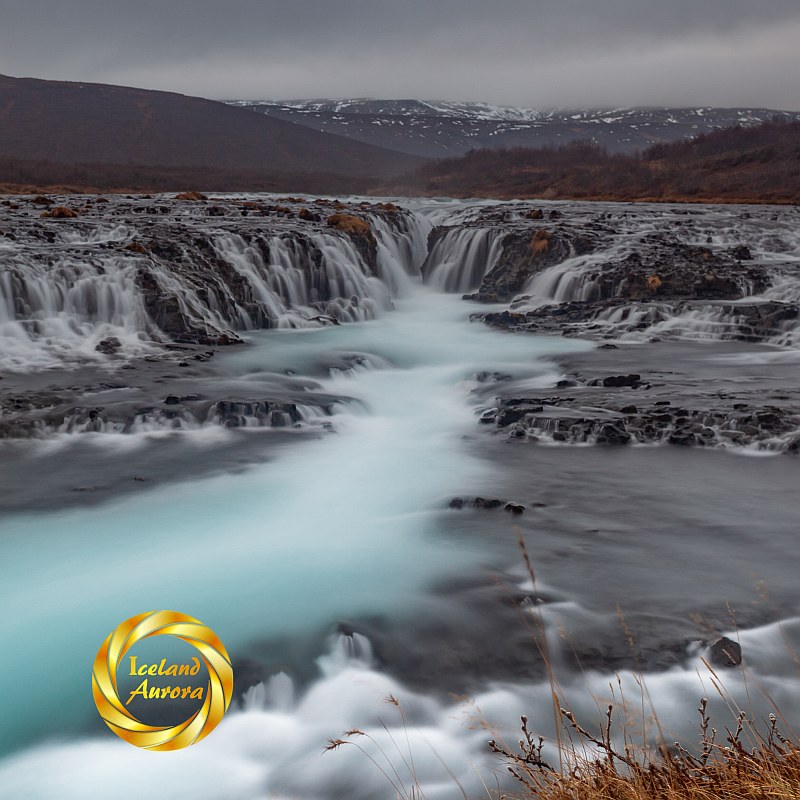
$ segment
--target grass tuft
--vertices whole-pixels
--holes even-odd
[[[565,769],[557,770],[543,758],[544,738],[530,735],[527,717],[522,717],[522,736],[516,749],[511,749],[492,741],[489,746],[507,761],[508,770],[521,786],[519,798],[545,800],[794,800],[800,796],[800,745],[781,735],[775,715],[770,715],[767,736],[760,736],[748,722],[744,713],[739,713],[735,731],[726,730],[725,742],[718,742],[718,731],[710,726],[706,699],[700,702],[700,743],[691,750],[676,742],[673,747],[648,749],[632,747],[628,735],[623,735],[624,747],[620,750],[612,741],[613,706],[608,707],[605,721],[598,736],[594,735],[580,725],[571,712],[561,708],[562,717],[577,737],[565,753]],[[746,747],[745,735],[755,736],[757,740]]]

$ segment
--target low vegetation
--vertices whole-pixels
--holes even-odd
[[[402,193],[464,197],[530,198],[641,201],[785,203],[800,203],[800,123],[775,120],[756,127],[725,129],[702,135],[693,140],[655,145],[642,153],[633,155],[611,154],[591,142],[575,142],[559,148],[488,150],[475,150],[463,157],[442,160],[426,165],[394,190]]]
[[[612,706],[608,706],[606,721],[597,736],[582,727],[571,712],[561,708],[561,714],[574,736],[561,750],[562,765],[552,765],[543,758],[544,740],[530,734],[527,717],[522,717],[522,735],[517,748],[509,749],[493,741],[490,746],[507,761],[508,769],[520,786],[519,797],[525,800],[739,800],[793,800],[800,796],[800,745],[781,734],[775,715],[771,715],[766,735],[762,735],[741,712],[735,718],[735,730],[727,730],[720,738],[707,713],[707,700],[703,699],[699,705],[700,721],[699,745],[693,745],[691,750],[679,743],[654,750],[634,746],[626,732],[622,730],[623,747],[617,748],[612,737]]]
[[[364,236],[369,238],[372,237],[372,231],[368,223],[364,220],[354,215],[341,213],[337,213],[328,217],[327,221],[327,225],[340,231],[351,235]]]
[[[250,192],[294,192],[350,195],[365,193],[376,182],[364,178],[332,173],[295,173],[258,170],[187,167],[169,167],[149,165],[93,163],[65,164],[46,161],[12,159],[0,157],[0,193],[15,194],[131,193],[175,192],[187,186],[197,187],[203,192],[245,191]]]
[[[75,218],[79,216],[78,212],[71,208],[64,206],[55,206],[42,213],[41,217],[62,219],[67,218]]]
[[[592,142],[574,142],[562,147],[472,150],[466,156],[430,162],[404,178],[388,183],[354,174],[310,172],[296,173],[252,169],[91,163],[72,164],[0,158],[0,193],[167,192],[191,185],[205,192],[245,191],[432,196],[640,201],[782,203],[800,203],[800,122],[775,121],[754,127],[725,129],[702,135],[694,140],[655,145],[638,155],[610,154]]]

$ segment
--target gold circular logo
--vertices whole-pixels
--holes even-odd
[[[131,744],[148,750],[169,751],[185,748],[203,739],[219,724],[230,704],[233,692],[233,671],[230,658],[223,644],[212,630],[195,618],[174,611],[151,611],[131,618],[119,625],[104,641],[95,658],[92,677],[92,689],[95,703],[102,718],[115,734]],[[126,654],[138,641],[161,636],[172,636],[190,645],[198,651],[199,658],[193,657],[188,664],[167,664],[165,659],[159,664],[138,664],[135,656],[129,656],[129,675],[143,679],[126,704],[119,697],[117,673]],[[141,722],[127,707],[135,695],[159,699],[190,699],[203,700],[200,708],[179,724],[172,726],[155,726]],[[202,660],[209,677],[205,686],[180,685],[200,672]],[[184,681],[175,681],[176,685],[151,685],[174,678],[182,677]],[[147,682],[157,677],[158,681]]]

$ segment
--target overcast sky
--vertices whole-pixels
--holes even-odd
[[[533,107],[652,105],[760,106],[800,110],[800,0],[390,0],[0,0],[0,74],[108,83],[169,90],[215,98],[284,99],[318,97],[362,97],[476,100]]]

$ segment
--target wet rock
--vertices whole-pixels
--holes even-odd
[[[613,400],[614,394],[603,394],[603,380],[590,381],[591,394],[578,396],[525,397],[499,398],[497,407],[483,421],[507,432],[509,438],[524,438],[528,441],[536,441],[543,437],[566,443],[591,443],[599,445],[623,445],[631,443],[664,443],[676,446],[755,446],[761,449],[794,453],[800,448],[794,441],[800,440],[800,411],[776,406],[764,406],[759,409],[737,403],[738,408],[722,403],[712,409],[703,401],[673,409],[669,400],[659,400],[647,405],[637,403],[618,408]]]
[[[632,436],[624,429],[624,423],[608,423],[601,426],[596,434],[596,444],[619,445],[624,445],[630,443]]]
[[[462,498],[457,497],[452,499],[451,499],[448,505],[449,508],[454,509],[461,510],[464,506],[464,502]]]
[[[741,665],[742,661],[742,649],[738,642],[732,640],[727,637],[722,637],[710,645],[709,650],[710,660],[713,665],[720,667],[733,667]]]
[[[525,506],[517,503],[507,503],[505,506],[505,510],[510,513],[514,515],[519,515],[523,514],[525,510]]]
[[[526,410],[521,408],[509,408],[503,410],[496,419],[497,424],[502,427],[504,427],[519,421],[525,416]]]
[[[630,374],[626,375],[610,376],[603,379],[602,384],[605,387],[612,387],[616,388],[621,387],[627,387],[636,388],[641,385],[641,376],[638,374]]]
[[[118,352],[122,346],[122,342],[116,337],[107,337],[99,342],[95,347],[95,351],[99,352],[106,355],[112,355]]]
[[[493,498],[476,497],[472,504],[476,508],[489,510],[498,508],[503,505],[503,501]]]
[[[478,302],[500,302],[507,301],[520,292],[534,275],[571,257],[592,252],[597,245],[597,240],[586,232],[580,233],[562,230],[552,231],[541,228],[531,238],[529,229],[525,232],[512,231],[504,237],[502,251],[497,263],[482,280],[478,291],[467,297]]]
[[[479,383],[500,382],[512,380],[512,376],[505,373],[482,371],[476,374],[476,379]]]
[[[246,427],[253,425],[260,427],[267,427],[280,428],[292,426],[300,422],[302,418],[296,404],[291,402],[269,401],[241,401],[225,400],[216,402],[211,412],[211,417],[218,423],[230,428]],[[323,409],[328,413],[329,409]]]

